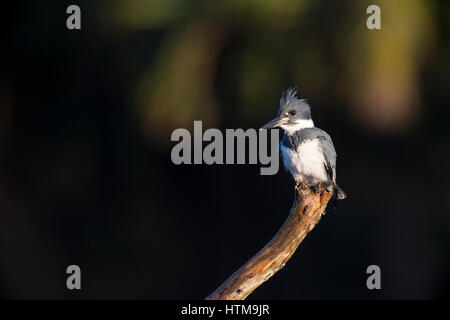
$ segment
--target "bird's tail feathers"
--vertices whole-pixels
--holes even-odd
[[[335,183],[333,190],[334,188],[335,197],[336,195],[336,200],[342,200],[346,198],[347,196],[345,192],[336,184]]]

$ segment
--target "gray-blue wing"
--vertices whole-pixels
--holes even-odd
[[[325,168],[330,179],[332,181],[335,183],[336,179],[336,154],[335,149],[330,136],[327,133],[323,132],[324,133],[317,137],[319,139],[325,159]]]

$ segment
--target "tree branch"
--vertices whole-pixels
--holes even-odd
[[[258,287],[283,267],[293,254],[306,235],[312,230],[319,221],[333,193],[321,189],[318,194],[313,193],[309,188],[301,189],[296,186],[294,204],[288,217],[280,229],[264,248],[263,248],[232,275],[225,282],[206,298],[208,300],[243,300]]]

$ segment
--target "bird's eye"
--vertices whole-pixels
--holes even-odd
[[[297,113],[296,112],[295,110],[291,110],[290,112],[289,110],[289,114],[292,116],[293,116]]]

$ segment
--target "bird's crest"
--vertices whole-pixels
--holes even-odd
[[[283,92],[280,99],[278,111],[278,114],[280,114],[285,110],[291,105],[295,103],[304,102],[306,105],[306,100],[304,99],[299,99],[297,96],[297,88],[295,87],[291,87],[289,88],[288,88],[284,91]]]
[[[280,100],[280,107],[286,106],[297,99],[298,99],[296,95],[297,93],[297,88],[295,87],[290,87],[283,92],[281,97]]]

